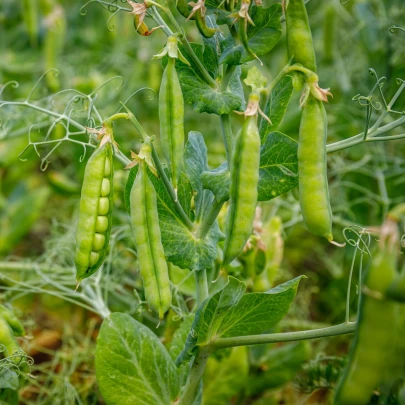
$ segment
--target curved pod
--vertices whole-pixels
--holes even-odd
[[[230,197],[230,202],[226,226],[226,234],[224,252],[224,264],[229,263],[240,254],[252,232],[253,223],[257,202],[258,193],[257,188],[259,177],[260,151],[260,138],[256,120],[256,116],[248,116],[241,131],[238,133],[233,150],[231,166]]]
[[[327,119],[325,110],[322,102],[310,96],[306,104],[303,109],[300,126],[299,134],[298,157],[299,187],[299,196],[300,204],[304,221],[309,231],[318,236],[324,237],[330,241],[333,241],[332,228],[332,213],[330,205],[327,175],[326,148],[327,126]]]
[[[76,246],[75,263],[77,271],[77,280],[79,281],[92,275],[100,267],[104,260],[107,252],[111,228],[112,214],[113,179],[112,144],[108,142],[97,149],[90,158],[86,166],[82,188],[78,224],[76,236]]]
[[[145,163],[140,163],[140,167],[132,187],[130,196],[131,212],[131,222],[140,270],[144,286],[146,299],[150,307],[159,314],[159,318],[162,319],[165,312],[170,308],[172,296],[171,294],[168,268],[161,239],[157,206],[157,198],[155,189],[151,181],[148,176]]]

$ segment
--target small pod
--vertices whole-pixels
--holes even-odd
[[[192,9],[189,5],[187,1],[188,0],[177,0],[176,3],[177,10],[178,10],[181,15],[187,19],[194,20],[195,18],[195,16],[193,14],[190,18],[191,11]]]
[[[162,147],[164,154],[170,164],[173,187],[177,189],[177,184],[181,171],[184,149],[184,103],[183,96],[175,65],[175,59],[169,56],[167,65],[164,71],[161,84],[159,96],[159,110],[160,130]],[[176,42],[178,40],[173,37]],[[170,41],[172,37],[167,40]]]
[[[372,263],[368,272],[362,294],[355,337],[349,356],[349,362],[338,384],[335,395],[334,405],[365,405],[369,403],[373,393],[386,378],[393,368],[399,355],[396,351],[397,343],[396,331],[401,318],[398,304],[385,298],[387,288],[396,276],[396,257],[391,250],[381,248],[372,259]]]
[[[226,226],[226,233],[224,251],[224,264],[230,263],[234,259],[240,254],[252,232],[253,223],[257,203],[258,193],[257,188],[259,177],[260,151],[260,138],[258,129],[256,116],[248,116],[241,130],[236,137],[232,155],[231,167],[230,194],[230,201]]]
[[[287,5],[285,14],[286,18],[287,42],[289,57],[294,57],[294,62],[301,64],[306,68],[316,73],[316,60],[311,31],[304,0],[287,0]]]
[[[137,175],[132,187],[130,195],[131,215],[131,222],[139,266],[143,281],[146,299],[150,307],[157,313],[161,319],[170,307],[172,298],[170,287],[169,273],[167,264],[161,239],[157,206],[157,198],[154,186],[147,173],[147,164],[141,161]]]
[[[210,38],[215,35],[217,31],[216,29],[208,26],[206,20],[206,18],[202,13],[201,9],[196,12],[195,17],[195,21],[198,29],[201,34],[202,35],[206,38]]]
[[[77,271],[77,282],[92,275],[100,267],[104,260],[107,252],[111,227],[112,214],[113,174],[113,158],[111,142],[107,142],[95,151],[88,161],[85,171],[81,194],[79,217],[76,236],[76,246],[75,263]]]
[[[299,189],[299,197],[301,209],[304,221],[309,231],[318,236],[324,237],[330,241],[333,241],[332,228],[332,213],[330,205],[327,175],[326,148],[327,126],[327,116],[322,102],[311,96],[310,95],[302,112],[299,134],[298,155]]]

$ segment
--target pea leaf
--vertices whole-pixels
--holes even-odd
[[[245,294],[246,287],[244,283],[233,277],[229,277],[229,282],[224,288],[207,299],[197,310],[191,331],[188,335],[185,347],[177,359],[177,364],[187,361],[193,356],[198,347],[208,345],[218,338],[225,337],[242,336],[254,334],[260,334],[270,329],[275,325],[286,315],[295,296],[300,281],[303,275],[276,287],[264,293],[255,293]]]
[[[126,314],[120,313],[114,313],[104,320],[97,340],[96,355],[95,359],[97,380],[103,397],[108,405],[145,404],[168,405],[174,401],[179,391],[179,380],[177,370],[170,356],[156,335],[149,329]]]
[[[228,404],[234,396],[238,394],[243,389],[245,380],[247,378],[249,369],[248,352],[247,347],[242,346],[233,348],[232,349],[229,356],[219,360],[213,357],[208,360],[203,380],[204,382],[203,401],[203,405],[219,405]]]
[[[266,119],[262,119],[259,126],[259,130],[262,143],[265,141],[267,134],[277,129],[283,118],[287,109],[293,91],[292,76],[285,76],[274,88],[271,92],[265,106],[264,112],[271,121],[271,125]]]
[[[210,87],[201,77],[200,71],[197,66],[187,53],[188,52],[181,46],[181,50],[191,65],[189,66],[177,59],[176,66],[185,102],[192,105],[193,109],[197,112],[203,112],[221,115],[226,114],[238,109],[243,101],[238,93],[232,93],[233,87],[221,92],[216,88]],[[198,44],[190,44],[197,56],[203,63],[210,74],[214,75],[219,71],[215,66],[216,61],[211,46],[204,50],[202,45]],[[167,64],[167,59],[163,59],[163,65]],[[214,67],[210,64],[214,63]]]
[[[265,201],[270,200],[291,190],[298,186],[298,165],[297,152],[298,146],[297,142],[280,132],[271,132],[265,138],[264,143],[261,148],[258,191],[258,201]],[[222,165],[215,169],[208,171],[204,171],[201,175],[203,187],[212,191],[218,202],[227,201],[229,198],[230,174],[225,161]]]
[[[250,13],[251,18],[254,22],[254,26],[250,25],[247,32],[248,42],[250,48],[258,57],[267,54],[277,43],[281,37],[282,29],[280,20],[282,13],[281,4],[275,4],[267,8],[259,7],[252,7]],[[225,48],[219,60],[220,64],[238,65],[254,59],[244,48],[242,44],[235,44],[233,42]]]
[[[228,90],[234,94],[238,95],[242,101],[240,107],[236,110],[239,111],[244,111],[246,108],[246,103],[244,95],[244,91],[241,79],[242,70],[240,66],[237,66],[232,74],[230,78],[227,86],[227,90]]]
[[[204,171],[201,175],[201,180],[204,188],[212,191],[215,197],[218,202],[224,202],[229,199],[230,173],[227,167],[227,161],[217,168],[210,171]]]
[[[261,149],[259,178],[258,191],[258,201],[265,201],[270,200],[291,190],[298,186],[298,162],[297,153],[298,145],[296,141],[279,132],[272,132],[266,137]]]

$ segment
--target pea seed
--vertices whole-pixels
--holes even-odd
[[[108,196],[110,193],[110,180],[107,178],[103,178],[102,183],[101,192],[101,196],[104,197]]]
[[[108,229],[109,224],[108,219],[106,216],[98,216],[96,222],[96,226],[95,228],[96,232],[101,233],[105,233]]]
[[[105,244],[105,237],[104,235],[99,233],[95,233],[93,240],[93,244],[92,248],[94,251],[98,251],[102,250]]]
[[[101,215],[107,215],[109,212],[109,199],[105,197],[101,197],[99,200],[98,214]]]
[[[99,253],[92,251],[90,257],[90,266],[95,266],[99,259]]]
[[[105,162],[104,172],[104,176],[107,177],[111,174],[111,164],[109,159],[106,159]]]

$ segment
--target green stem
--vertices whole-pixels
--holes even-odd
[[[229,113],[220,116],[222,131],[223,139],[226,151],[226,155],[228,164],[228,169],[230,169],[233,144],[233,136]]]
[[[364,132],[361,133],[350,138],[346,139],[327,145],[327,152],[329,153],[345,149],[365,142],[382,141],[400,139],[405,138],[405,134],[389,136],[390,137],[379,137],[379,136],[392,130],[404,124],[405,124],[405,116],[402,117],[391,123],[379,128],[375,130],[369,130],[365,140],[364,137]]]
[[[200,306],[209,296],[207,274],[206,270],[204,269],[205,270],[196,271],[195,273],[197,288],[197,305]]]
[[[127,113],[118,113],[116,114],[115,114],[106,119],[104,122],[108,123],[112,123],[110,122],[120,119],[129,119],[129,114]]]
[[[211,227],[215,221],[224,203],[225,202],[217,202],[215,199],[214,202],[210,210],[204,217],[199,230],[198,234],[198,238],[203,240],[208,233]]]
[[[182,392],[178,405],[189,405],[194,403],[199,385],[205,369],[206,364],[210,354],[210,350],[207,348],[202,348],[194,359],[186,384]]]
[[[356,329],[356,322],[352,322],[350,323],[345,323],[330,327],[320,329],[303,331],[296,332],[280,333],[247,336],[243,336],[224,338],[220,338],[211,343],[210,345],[214,350],[238,346],[242,346],[251,345],[273,343],[305,340],[328,337],[353,333]]]
[[[356,245],[356,248],[353,257],[350,270],[348,284],[346,298],[346,309],[345,314],[346,312],[345,319],[345,323],[349,323],[350,319],[350,303],[351,287],[355,262],[356,257],[357,255],[358,245]]]

